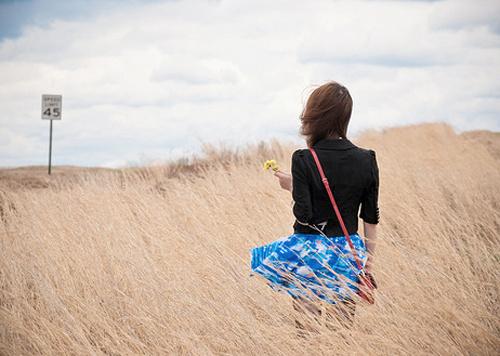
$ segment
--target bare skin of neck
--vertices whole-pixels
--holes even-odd
[[[331,139],[342,139],[339,135],[335,134],[329,136],[326,138]]]

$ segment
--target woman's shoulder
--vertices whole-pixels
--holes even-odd
[[[301,159],[302,159],[306,156],[308,149],[306,148],[298,148],[300,149],[296,149],[292,154],[292,160]]]
[[[311,153],[310,153],[308,148],[299,148],[292,152],[292,161],[296,161],[298,160],[303,161],[308,159],[305,157],[311,157]]]
[[[374,149],[361,147],[354,144],[354,148],[357,153],[358,153],[359,157],[363,157],[364,159],[372,161],[376,161],[376,152]],[[295,150],[292,154],[292,161],[295,160],[302,160],[306,157],[311,157],[311,153],[310,153],[308,148],[300,148]],[[331,151],[332,153],[336,153],[338,151]]]
[[[371,160],[376,162],[376,151],[373,149],[367,149],[369,155],[371,159]]]
[[[307,158],[306,156],[307,154],[311,155],[310,154],[308,149],[300,148],[302,149],[297,149],[292,153],[291,162],[292,167],[298,168],[301,167],[301,169],[305,169],[308,160],[312,160],[312,158]]]
[[[369,148],[365,148],[357,146],[356,147],[357,149],[360,153],[368,158],[372,159],[376,159],[376,151],[373,149]]]
[[[358,147],[360,154],[362,157],[363,166],[370,167],[371,171],[378,171],[377,155],[375,150],[370,148],[362,148]]]

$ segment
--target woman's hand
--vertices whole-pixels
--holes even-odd
[[[292,178],[291,174],[285,173],[280,171],[277,171],[273,174],[278,178],[280,186],[280,187],[285,190],[292,191]]]
[[[365,272],[365,276],[366,278],[370,283],[373,288],[373,289],[377,289],[378,287],[377,283],[374,277],[373,276],[372,272],[366,271]]]
[[[367,272],[372,272],[372,261],[369,259],[371,258],[369,258],[365,265],[364,270]]]

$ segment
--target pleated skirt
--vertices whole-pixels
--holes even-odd
[[[276,241],[251,249],[251,274],[263,277],[270,287],[278,291],[287,293],[295,298],[304,298],[312,300],[318,298],[331,304],[353,299],[353,294],[358,291],[357,285],[358,275],[362,272],[358,269],[348,243],[345,236],[334,236],[328,237],[318,234],[293,234]],[[350,235],[350,237],[363,268],[366,262],[367,256],[366,247],[362,238],[357,233]]]

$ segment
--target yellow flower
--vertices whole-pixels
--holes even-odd
[[[279,168],[275,160],[267,160],[264,164],[264,170],[268,170],[270,168],[275,172],[276,172],[280,169]]]

